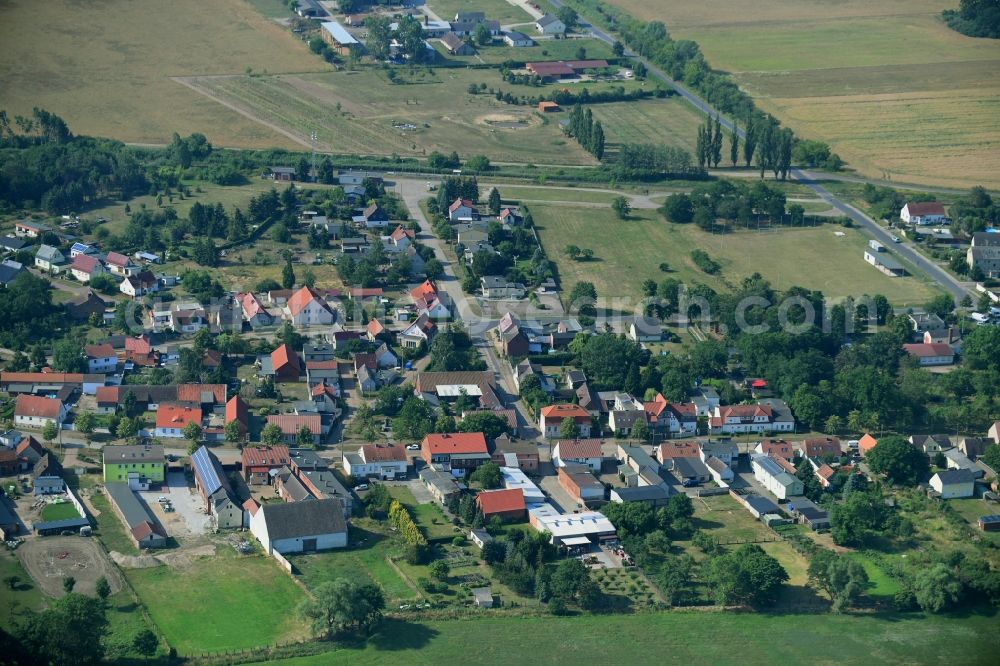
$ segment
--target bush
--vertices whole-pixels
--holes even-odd
[[[691,251],[691,259],[701,270],[710,275],[714,275],[720,272],[721,266],[708,255],[705,251],[698,249]]]

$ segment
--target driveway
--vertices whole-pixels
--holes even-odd
[[[546,476],[541,478],[538,484],[548,497],[548,501],[553,504],[564,513],[572,513],[578,510],[586,510],[585,506],[574,498],[559,484],[557,476]]]
[[[211,530],[212,519],[206,512],[200,496],[194,488],[188,486],[185,476],[182,472],[172,472],[167,475],[167,484],[156,490],[140,491],[139,494],[166,529],[168,535],[176,537],[199,536],[206,534]],[[175,510],[170,513],[164,512],[161,504],[157,501],[160,496],[166,497],[170,500]]]

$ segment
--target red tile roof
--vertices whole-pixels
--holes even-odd
[[[171,428],[182,429],[190,423],[196,423],[200,425],[202,416],[200,407],[195,407],[165,404],[161,404],[156,413],[156,428]]]
[[[376,355],[373,353],[356,353],[353,360],[354,362],[354,368],[357,372],[362,366],[366,366],[372,370],[376,370],[378,365]]]
[[[526,509],[523,491],[519,488],[511,489],[486,491],[480,492],[476,497],[476,502],[485,517],[488,517],[495,514],[510,513],[518,511],[522,512]]]
[[[259,467],[267,468],[278,467],[289,464],[290,459],[288,447],[284,446],[261,446],[259,447],[247,447],[242,450],[242,464],[244,469],[248,468]]]
[[[561,459],[603,458],[601,439],[579,439],[577,440],[560,440],[557,444],[559,448],[559,454]]]
[[[272,366],[272,370],[276,373],[287,366],[296,370],[300,369],[299,359],[296,353],[286,344],[282,344],[271,353]]]
[[[766,416],[769,418],[773,418],[773,413],[770,407],[756,404],[750,405],[735,405],[719,407],[719,416],[724,420],[729,417],[747,417]]]
[[[275,424],[280,427],[284,435],[294,435],[298,433],[303,426],[308,427],[313,435],[320,435],[322,426],[321,417],[319,414],[283,414],[279,415],[271,415],[266,418],[269,424]]]
[[[71,270],[75,270],[83,272],[87,274],[91,274],[100,267],[100,262],[98,258],[91,255],[79,254],[74,259],[70,266]]]
[[[37,372],[0,372],[0,382],[7,383],[39,383],[52,384],[83,383],[87,375],[79,373]]]
[[[436,288],[432,281],[428,279],[410,291],[410,295],[413,300],[423,299],[428,300],[428,297],[432,297],[436,298],[437,294]]]
[[[945,210],[943,204],[939,202],[908,202],[906,206],[910,215],[924,216],[925,215],[945,215]]]
[[[404,238],[415,239],[415,232],[400,225],[391,233],[390,237],[394,242],[398,242]]]
[[[473,208],[475,204],[469,199],[465,199],[459,198],[454,201],[449,207],[449,212],[453,212],[459,208],[463,206]]]
[[[129,337],[125,339],[125,350],[128,352],[133,352],[139,354],[148,354],[153,350],[150,341],[144,336],[140,336],[138,337]]]
[[[296,316],[307,306],[314,300],[323,308],[329,311],[329,307],[316,291],[306,285],[293,294],[287,301],[289,312],[292,316]]]
[[[139,540],[145,539],[154,534],[161,537],[166,537],[167,535],[163,528],[158,524],[153,524],[148,521],[143,521],[130,530],[133,537]]]
[[[96,401],[98,404],[105,403],[111,403],[118,404],[118,399],[119,387],[115,386],[105,386],[96,388]]]
[[[126,267],[130,263],[130,259],[125,255],[115,252],[109,252],[105,259],[106,263],[120,267]]]
[[[661,461],[677,458],[699,458],[699,447],[696,442],[688,441],[679,441],[677,442],[666,442],[661,444],[658,450]]]
[[[20,442],[15,449],[17,456],[22,456],[29,448],[35,451],[40,456],[45,452],[41,444],[32,436],[29,436]]]
[[[266,309],[255,294],[249,292],[244,294],[240,294],[236,297],[241,306],[245,318],[249,320],[261,313],[269,317],[270,313]]]
[[[781,457],[786,459],[790,459],[794,457],[794,450],[792,445],[788,441],[781,439],[765,439],[760,442],[761,453],[774,457]]]
[[[305,365],[307,370],[337,370],[339,367],[339,362],[336,360],[331,360],[327,361],[307,361]]]
[[[912,344],[904,344],[903,348],[910,355],[923,358],[928,357],[954,357],[954,352],[949,345],[942,343],[916,343]]]
[[[225,424],[235,421],[241,425],[244,430],[248,426],[248,405],[239,395],[235,395],[226,403],[225,416]]]
[[[61,401],[57,399],[22,394],[17,396],[14,414],[17,416],[34,417],[52,419],[58,419],[63,405]]]
[[[403,462],[407,460],[406,449],[401,445],[396,444],[380,445],[370,444],[362,447],[362,456],[367,463],[376,462],[387,462],[391,461],[398,462]]]
[[[557,404],[544,407],[540,410],[540,414],[546,419],[556,419],[573,418],[577,420],[585,419],[590,421],[590,413],[578,405],[572,404]]]
[[[867,433],[861,437],[859,441],[859,449],[863,455],[875,447],[877,443],[877,439],[870,434]]]
[[[384,332],[385,328],[377,319],[371,319],[367,325],[366,330],[370,336],[375,337],[379,335]]]
[[[202,394],[209,391],[212,395],[212,399],[215,404],[223,404],[226,400],[226,386],[223,384],[181,384],[176,387],[177,401],[198,403],[202,402]]]
[[[111,344],[107,343],[101,343],[103,344],[87,345],[83,348],[88,358],[94,359],[101,358],[116,357],[117,354]]]
[[[829,454],[839,456],[842,452],[840,440],[837,438],[831,438],[811,438],[803,441],[801,447],[806,457],[812,457],[821,456]]]
[[[485,437],[481,432],[469,433],[429,434],[423,440],[422,447],[432,454],[447,454],[488,453]]]

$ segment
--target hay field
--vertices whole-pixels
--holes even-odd
[[[574,142],[564,137],[555,118],[541,117],[533,107],[506,105],[487,94],[471,95],[466,91],[470,83],[502,84],[497,71],[444,69],[400,72],[393,84],[382,70],[364,70],[301,75],[208,77],[187,80],[188,84],[217,101],[237,107],[245,113],[297,136],[307,136],[312,129],[317,129],[320,148],[340,153],[423,155],[435,150],[448,153],[456,149],[463,158],[481,153],[496,161],[586,165],[597,162]],[[521,86],[511,86],[516,90],[536,90]]]
[[[183,135],[201,131],[216,145],[251,147],[298,147],[290,139],[242,116],[172,81],[172,76],[244,73],[248,66],[255,71],[298,72],[322,70],[326,66],[283,27],[266,18],[244,0],[218,0],[208,3],[191,0],[97,0],[85,3],[56,0],[45,3],[11,0],[0,3],[0,39],[4,55],[0,65],[0,106],[11,114],[28,114],[35,105],[63,116],[75,133],[108,136],[136,143],[166,143],[175,131]]]
[[[1000,105],[1000,44],[996,40],[972,39],[950,30],[938,17],[941,10],[959,4],[953,0],[891,0],[875,3],[858,0],[707,0],[699,3],[665,0],[654,4],[632,0],[609,0],[640,18],[663,20],[674,37],[697,40],[712,66],[729,72],[764,108],[792,126],[801,136],[826,140],[854,167],[866,175],[907,182],[964,187],[977,184],[1000,188],[1000,123],[996,122]]]
[[[861,232],[829,224],[807,228],[782,228],[765,232],[741,230],[724,235],[709,234],[692,225],[669,224],[654,210],[633,211],[630,220],[618,220],[609,208],[532,203],[531,211],[547,254],[557,265],[561,281],[567,288],[579,281],[592,281],[600,297],[625,297],[637,301],[642,292],[641,283],[648,278],[658,282],[670,276],[690,285],[699,282],[723,292],[755,272],[759,272],[780,290],[795,286],[819,290],[832,299],[878,293],[884,294],[896,307],[921,305],[937,292],[929,284],[913,276],[890,279],[863,261],[863,251],[867,241]],[[690,259],[691,250],[701,248],[723,267],[719,275],[706,275]],[[593,261],[572,261],[561,250],[568,244],[593,249],[595,257]],[[670,273],[661,272],[658,267],[661,262],[669,263]]]

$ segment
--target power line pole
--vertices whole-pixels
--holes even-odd
[[[318,135],[317,130],[312,130],[310,137],[312,151],[311,160],[312,161],[311,168],[312,181],[316,184],[318,174],[316,164],[317,153]]]

